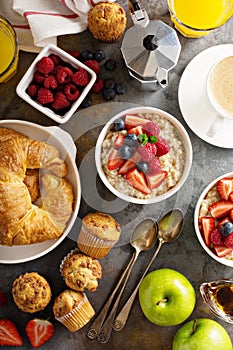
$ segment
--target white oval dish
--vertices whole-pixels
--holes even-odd
[[[201,245],[208,255],[215,260],[222,264],[226,266],[233,267],[233,260],[230,260],[223,257],[219,257],[215,254],[211,250],[205,243],[199,228],[199,213],[201,204],[203,200],[206,196],[208,192],[221,178],[228,177],[233,177],[233,172],[223,174],[214,180],[204,189],[199,198],[196,204],[195,210],[194,213],[194,225],[196,234],[199,241]]]
[[[116,196],[128,202],[139,204],[148,204],[157,203],[162,201],[168,198],[174,194],[182,187],[186,180],[189,174],[191,168],[192,162],[192,147],[190,139],[185,129],[179,121],[174,117],[170,114],[162,110],[152,107],[145,107],[142,106],[138,107],[134,107],[123,111],[119,113],[109,120],[107,124],[103,128],[99,136],[96,144],[95,155],[95,160],[98,173],[101,179],[107,188]],[[166,119],[172,123],[176,130],[183,143],[185,149],[186,155],[186,160],[183,173],[178,183],[172,188],[165,193],[149,199],[141,199],[130,196],[122,193],[115,189],[109,182],[103,170],[101,162],[101,147],[102,143],[106,136],[108,132],[112,127],[115,120],[121,118],[127,114],[135,114],[138,113],[151,113],[156,114]]]
[[[36,244],[9,247],[0,245],[0,263],[11,264],[24,262],[33,260],[42,256],[48,253],[60,244],[68,234],[72,227],[76,219],[79,210],[81,197],[81,188],[79,175],[75,161],[76,153],[76,149],[72,137],[66,132],[55,126],[49,127],[41,126],[30,122],[18,120],[0,120],[0,127],[7,127],[23,133],[33,139],[51,143],[53,145],[58,148],[61,154],[61,158],[66,160],[69,171],[67,178],[69,179],[73,187],[74,195],[74,210],[72,214],[65,230],[60,238],[56,240],[51,240]]]

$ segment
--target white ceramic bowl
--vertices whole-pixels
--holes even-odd
[[[96,80],[96,76],[95,72],[85,65],[63,50],[59,48],[54,45],[50,44],[43,48],[42,50],[35,59],[30,66],[19,83],[16,89],[17,94],[24,100],[38,110],[57,122],[62,124],[69,120],[80,105],[90,90]],[[89,74],[91,78],[89,83],[85,87],[77,100],[73,103],[71,107],[66,114],[62,116],[56,113],[52,110],[47,107],[42,106],[42,105],[31,98],[26,91],[33,78],[34,73],[36,69],[36,64],[41,58],[45,56],[49,56],[50,54],[54,54],[59,56],[62,60],[70,64],[75,68],[84,68]]]
[[[205,243],[199,228],[199,217],[200,207],[203,200],[206,196],[209,190],[216,185],[218,181],[222,178],[227,177],[233,177],[233,172],[223,174],[214,180],[204,189],[199,198],[196,205],[194,213],[194,225],[197,237],[201,245],[208,255],[215,260],[224,265],[228,266],[233,267],[233,260],[230,260],[223,257],[222,258],[217,256]]]
[[[168,198],[174,194],[182,187],[186,180],[189,174],[191,168],[192,162],[192,147],[190,139],[185,129],[179,121],[174,117],[170,114],[162,110],[156,108],[150,107],[145,107],[141,106],[128,109],[121,112],[114,116],[103,128],[98,138],[96,146],[95,154],[95,158],[97,170],[100,177],[103,182],[108,189],[116,196],[128,202],[139,204],[148,204],[157,203],[162,201]],[[127,114],[135,114],[137,113],[151,113],[156,114],[166,119],[173,124],[179,136],[183,143],[185,151],[185,155],[186,159],[183,173],[178,183],[172,188],[165,193],[149,199],[138,199],[122,193],[115,189],[109,182],[103,170],[101,162],[101,146],[108,132],[113,126],[115,120],[123,117]]]
[[[50,143],[59,149],[62,159],[65,159],[69,172],[67,177],[70,181],[73,187],[74,195],[74,210],[61,237],[56,240],[50,240],[37,244],[9,247],[0,245],[0,263],[11,264],[29,261],[40,257],[48,253],[60,244],[68,234],[72,227],[76,219],[79,210],[81,197],[81,191],[79,175],[75,161],[76,155],[76,149],[72,137],[66,132],[57,127],[45,127],[29,122],[17,120],[0,120],[0,127],[7,127],[23,133],[33,139],[34,139]]]

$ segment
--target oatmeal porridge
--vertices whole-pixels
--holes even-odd
[[[127,115],[120,119],[124,122],[122,128],[118,128],[114,125],[105,138],[102,144],[101,155],[102,168],[108,180],[113,187],[120,192],[129,196],[141,199],[150,199],[165,193],[175,186],[179,181],[184,171],[185,159],[186,156],[184,146],[173,124],[166,118],[153,113],[138,113],[133,115]],[[126,146],[124,150],[130,154],[122,160],[121,157],[122,146],[131,133],[137,134],[137,144],[131,147],[130,151]],[[152,135],[150,130],[145,132],[145,126],[148,122],[152,122],[157,125],[159,130],[157,135]],[[149,148],[149,152],[153,152],[153,148],[157,149],[152,160],[147,158],[144,154],[145,148]],[[164,141],[163,149],[167,147],[167,152],[158,153],[160,140]],[[159,164],[159,168],[152,170],[150,168],[152,162]],[[114,166],[109,166],[110,160],[113,156],[114,152],[115,160]],[[152,142],[152,146],[149,144],[145,145],[145,137],[148,143]],[[147,163],[146,165],[141,163]]]
[[[199,226],[202,237],[207,247],[211,249],[218,257],[223,257],[227,259],[233,260],[233,189],[233,177],[223,177],[217,181],[215,185],[209,190],[200,204],[199,215]]]

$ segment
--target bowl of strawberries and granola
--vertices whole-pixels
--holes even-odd
[[[105,185],[114,195],[126,201],[138,204],[147,204],[156,203],[166,199],[178,191],[184,184],[189,174],[192,162],[192,148],[190,139],[185,129],[177,119],[165,111],[152,107],[145,107],[141,106],[128,109],[117,114],[104,126],[98,138],[95,153],[95,157],[98,174]]]
[[[196,233],[200,243],[206,252],[214,259],[220,263],[233,268],[233,171],[220,176],[214,180],[204,189],[197,202],[194,215],[194,222]]]

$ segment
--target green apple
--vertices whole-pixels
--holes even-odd
[[[160,269],[150,272],[142,281],[139,288],[139,301],[143,312],[148,319],[153,323],[162,326],[172,326],[180,324],[190,316],[194,308],[196,300],[195,290],[189,280],[183,275],[177,271],[167,268]]]
[[[223,326],[222,326],[217,322],[211,319],[205,318],[200,318],[188,322],[181,327],[180,328],[175,335],[172,346],[172,350],[232,350],[232,343],[228,333]]]

